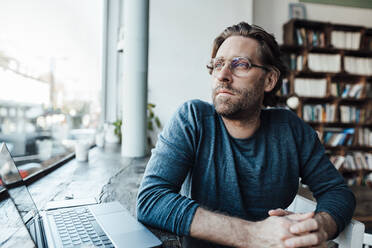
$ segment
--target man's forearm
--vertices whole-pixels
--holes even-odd
[[[200,239],[206,240],[223,245],[238,247],[242,246],[242,244],[246,243],[247,237],[245,230],[254,223],[245,220],[216,213],[209,211],[199,207],[196,211],[190,229],[190,236]]]
[[[262,221],[252,222],[237,218],[227,216],[209,211],[199,207],[197,209],[190,227],[190,236],[201,239],[224,245],[242,248],[251,248],[284,247],[284,240],[295,236],[289,232],[289,227],[296,222],[290,218],[273,216],[269,217]],[[299,218],[309,218],[308,214],[305,214],[296,216]]]
[[[318,212],[320,213],[316,213],[316,214],[314,217],[321,226],[322,224],[322,226],[324,230],[327,234],[328,235],[327,240],[333,239],[336,237],[334,237],[337,232],[337,225],[335,221],[331,215],[325,212]]]

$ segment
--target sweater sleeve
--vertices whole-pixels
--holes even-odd
[[[176,113],[160,135],[156,147],[152,150],[152,155],[147,165],[137,198],[137,218],[142,222],[148,225],[175,233],[178,235],[189,235],[190,226],[198,204],[193,200],[179,194],[180,189],[185,179],[193,164],[196,139],[196,118],[193,112],[193,107],[190,102],[184,104]]]
[[[331,162],[326,154],[323,146],[320,142],[316,133],[311,127],[304,123],[303,122],[302,129],[298,134],[300,150],[301,172],[302,183],[308,185],[317,201],[317,206],[315,212],[328,212],[333,218],[338,226],[337,235],[342,231],[352,218],[356,203],[354,195],[345,183],[343,178]]]

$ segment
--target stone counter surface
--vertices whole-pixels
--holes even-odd
[[[118,201],[135,216],[136,197],[139,186],[149,157],[137,159],[121,158],[119,147],[114,147],[102,149],[95,147],[89,151],[89,162],[78,162],[74,159],[32,184],[29,188],[31,194],[34,199],[38,209],[43,209],[48,201],[57,201],[71,198],[76,199],[94,198],[101,202]],[[0,247],[34,247],[30,241],[26,230],[23,226],[14,206],[8,198],[0,202]],[[164,243],[163,247],[180,247],[179,243],[176,236],[155,229],[151,229]]]
[[[150,157],[145,158],[135,159],[128,160],[129,165],[121,170],[121,171],[111,178],[109,182],[103,188],[100,198],[101,202],[108,202],[116,200],[118,201],[128,209],[133,216],[136,216],[135,212],[136,206],[136,199],[139,186],[145,170],[146,165]],[[161,230],[148,227],[163,243],[163,247],[167,247],[172,248],[181,247],[178,237],[176,235],[162,231]]]

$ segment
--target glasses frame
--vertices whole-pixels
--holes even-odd
[[[247,71],[248,71],[253,67],[259,68],[264,70],[268,72],[270,70],[268,67],[260,65],[255,64],[251,62],[250,58],[246,57],[239,56],[237,57],[233,57],[232,59],[224,61],[223,63],[224,63],[220,71],[224,68],[227,63],[229,63],[228,67],[230,71],[233,75],[237,76],[234,72],[233,67],[232,69],[232,64],[231,62],[236,59],[241,59],[239,58],[246,59],[250,64],[250,66]],[[213,75],[214,75],[215,69],[213,65],[214,64],[213,62],[218,58],[212,58],[210,62],[207,66],[207,67],[210,71],[210,74]]]

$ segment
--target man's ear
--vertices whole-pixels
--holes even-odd
[[[280,71],[277,68],[273,67],[272,67],[270,71],[269,70],[267,77],[266,75],[265,84],[265,89],[264,87],[265,92],[270,92],[275,86],[278,80],[280,75]]]

